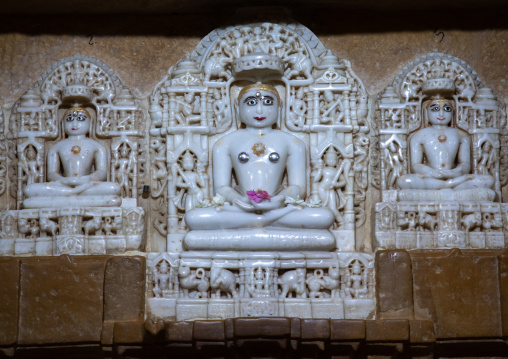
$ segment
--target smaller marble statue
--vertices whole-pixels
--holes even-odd
[[[23,203],[24,208],[34,208],[75,206],[87,206],[94,207],[117,206],[121,205],[121,198],[116,195],[120,192],[120,185],[106,181],[108,161],[106,148],[98,142],[88,137],[91,121],[91,116],[85,108],[79,107],[73,107],[66,111],[63,117],[63,127],[67,138],[60,141],[47,152],[47,179],[51,182],[41,183],[33,183],[27,186],[24,191],[27,198]]]
[[[454,112],[454,101],[442,98],[434,98],[426,103],[425,111],[430,125],[415,132],[410,141],[410,161],[413,174],[402,175],[397,181],[398,186],[404,190],[437,190],[450,189],[454,191],[486,189],[484,198],[477,199],[492,200],[495,194],[491,189],[494,183],[494,179],[491,175],[471,174],[470,154],[471,148],[469,134],[451,126]],[[413,197],[419,195],[418,191],[411,191],[412,195],[403,190],[401,199],[424,200],[428,198]],[[476,198],[467,198],[472,192],[458,197],[464,200],[473,200]],[[457,200],[451,191],[445,198],[449,200]],[[410,198],[405,198],[407,194]]]

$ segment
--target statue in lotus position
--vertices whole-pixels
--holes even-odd
[[[454,101],[442,98],[436,98],[427,102],[425,111],[429,122],[429,126],[421,129],[414,133],[410,140],[410,161],[413,174],[402,175],[396,182],[401,189],[417,189],[432,190],[451,189],[455,190],[490,189],[494,183],[494,179],[491,175],[471,174],[471,165],[470,156],[471,146],[468,134],[450,125],[453,119],[454,111]]]
[[[73,107],[66,111],[63,117],[63,128],[67,137],[59,142],[48,151],[46,164],[47,168],[47,179],[51,182],[29,184],[24,191],[26,198],[23,204],[25,208],[59,207],[76,205],[95,206],[120,206],[121,198],[117,196],[120,191],[120,187],[117,183],[106,182],[108,161],[106,148],[98,142],[88,137],[91,121],[91,116],[85,108],[79,107]]]
[[[328,230],[334,220],[333,212],[326,208],[310,208],[303,205],[295,205],[298,199],[305,199],[307,187],[306,176],[307,165],[305,144],[295,136],[274,128],[277,124],[281,110],[281,100],[275,87],[258,83],[246,87],[241,90],[236,103],[239,119],[245,127],[231,133],[218,140],[213,149],[213,181],[215,194],[224,197],[224,204],[220,207],[198,208],[186,213],[185,220],[191,231],[186,239],[188,247],[194,235],[193,231],[223,230],[248,228],[257,229],[263,228],[280,229],[321,229],[326,233],[323,237],[333,238]],[[287,174],[287,186],[282,186],[283,176]],[[237,186],[233,189],[232,180],[233,173]],[[286,204],[288,198],[296,200],[291,204]],[[249,237],[244,231],[243,239]],[[329,242],[326,247],[331,247]]]

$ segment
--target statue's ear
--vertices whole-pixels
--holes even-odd
[[[237,129],[240,129],[241,127],[241,123],[239,113],[239,101],[238,96],[234,101],[233,105],[234,109],[233,108],[234,114],[234,118],[236,119],[236,123]]]

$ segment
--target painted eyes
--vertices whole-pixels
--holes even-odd
[[[85,121],[89,118],[85,115],[74,115],[70,114],[66,116],[65,120],[70,122],[75,120],[76,119],[78,121]]]
[[[258,101],[262,101],[262,104],[266,106],[271,106],[274,104],[274,100],[272,97],[268,96],[257,96],[255,97],[250,97],[245,100],[245,104],[246,104],[249,106],[256,106],[258,103]]]
[[[434,112],[439,112],[441,108],[439,105],[431,105],[430,109]],[[443,108],[444,111],[447,112],[452,112],[452,107],[449,105],[444,105]]]

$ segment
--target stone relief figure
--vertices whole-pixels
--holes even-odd
[[[477,170],[479,174],[486,175],[493,175],[493,170],[498,160],[496,152],[492,145],[489,141],[485,141],[481,147],[481,154],[477,161]]]
[[[258,267],[249,271],[247,282],[245,288],[247,292],[252,298],[256,298],[269,297],[271,293],[270,286],[271,281],[270,270],[260,267]]]
[[[347,185],[351,178],[350,177],[351,162],[344,158],[339,165],[338,163],[337,152],[332,146],[326,152],[324,156],[324,162],[325,166],[321,168],[318,166],[312,175],[313,181],[318,182],[318,189],[319,197],[323,205],[324,206],[330,209],[339,223],[343,223],[343,216],[339,211],[344,208],[346,201],[343,195],[343,188]]]
[[[178,163],[174,163],[172,167],[173,172],[173,176],[176,180],[175,186],[180,189],[180,193],[174,200],[174,201],[178,208],[185,210],[186,212],[191,210],[203,202],[204,198],[203,188],[205,187],[205,182],[201,171],[195,171],[196,168],[194,155],[187,150],[182,157],[181,164],[181,168]]]
[[[117,183],[107,182],[107,151],[100,143],[88,137],[91,120],[91,116],[85,108],[79,107],[72,107],[66,111],[63,117],[63,127],[67,138],[60,141],[47,152],[47,179],[51,182],[41,183],[32,183],[25,188],[25,194],[27,198],[24,202],[24,208],[54,207],[68,206],[72,203],[95,206],[117,206],[121,204],[121,199],[116,196],[120,191],[120,187]],[[77,200],[77,197],[90,197],[82,200]]]
[[[427,102],[425,109],[430,126],[415,132],[410,141],[410,149],[411,167],[414,173],[399,177],[397,184],[401,189],[438,189],[453,188],[458,190],[462,189],[491,188],[494,183],[494,178],[489,175],[477,175],[471,174],[470,159],[470,142],[468,134],[450,125],[453,118],[454,104],[450,99],[436,98]]]
[[[41,161],[38,160],[37,156],[37,152],[33,145],[28,145],[26,150],[21,153],[20,160],[21,164],[27,184],[38,183],[42,182],[43,174],[43,167]]]
[[[127,197],[131,196],[130,189],[132,187],[132,183],[135,178],[134,167],[137,162],[136,153],[130,149],[130,147],[125,143],[121,145],[119,152],[115,152],[114,165],[116,181],[119,185],[121,190],[121,194],[123,197]]]
[[[170,267],[167,261],[162,260],[158,267],[154,268],[153,275],[154,284],[153,288],[153,292],[155,297],[166,297],[168,292],[173,289],[173,284],[171,281]]]
[[[224,205],[219,208],[200,208],[186,213],[185,221],[191,230],[206,230],[271,227],[285,228],[328,229],[333,223],[333,215],[330,210],[323,208],[308,208],[291,204],[285,205],[286,197],[297,198],[306,198],[306,152],[304,143],[293,135],[271,128],[279,121],[281,101],[276,87],[260,83],[244,87],[240,93],[236,104],[240,120],[246,127],[221,138],[215,145],[213,151],[213,176],[215,193],[224,198]],[[288,186],[282,187],[282,178],[287,171]],[[237,181],[237,188],[232,187],[232,175],[233,171]]]
[[[345,298],[354,298],[352,299],[364,298],[368,295],[367,276],[366,270],[360,261],[354,260],[348,267],[345,273],[344,277],[344,283],[343,294]]]

